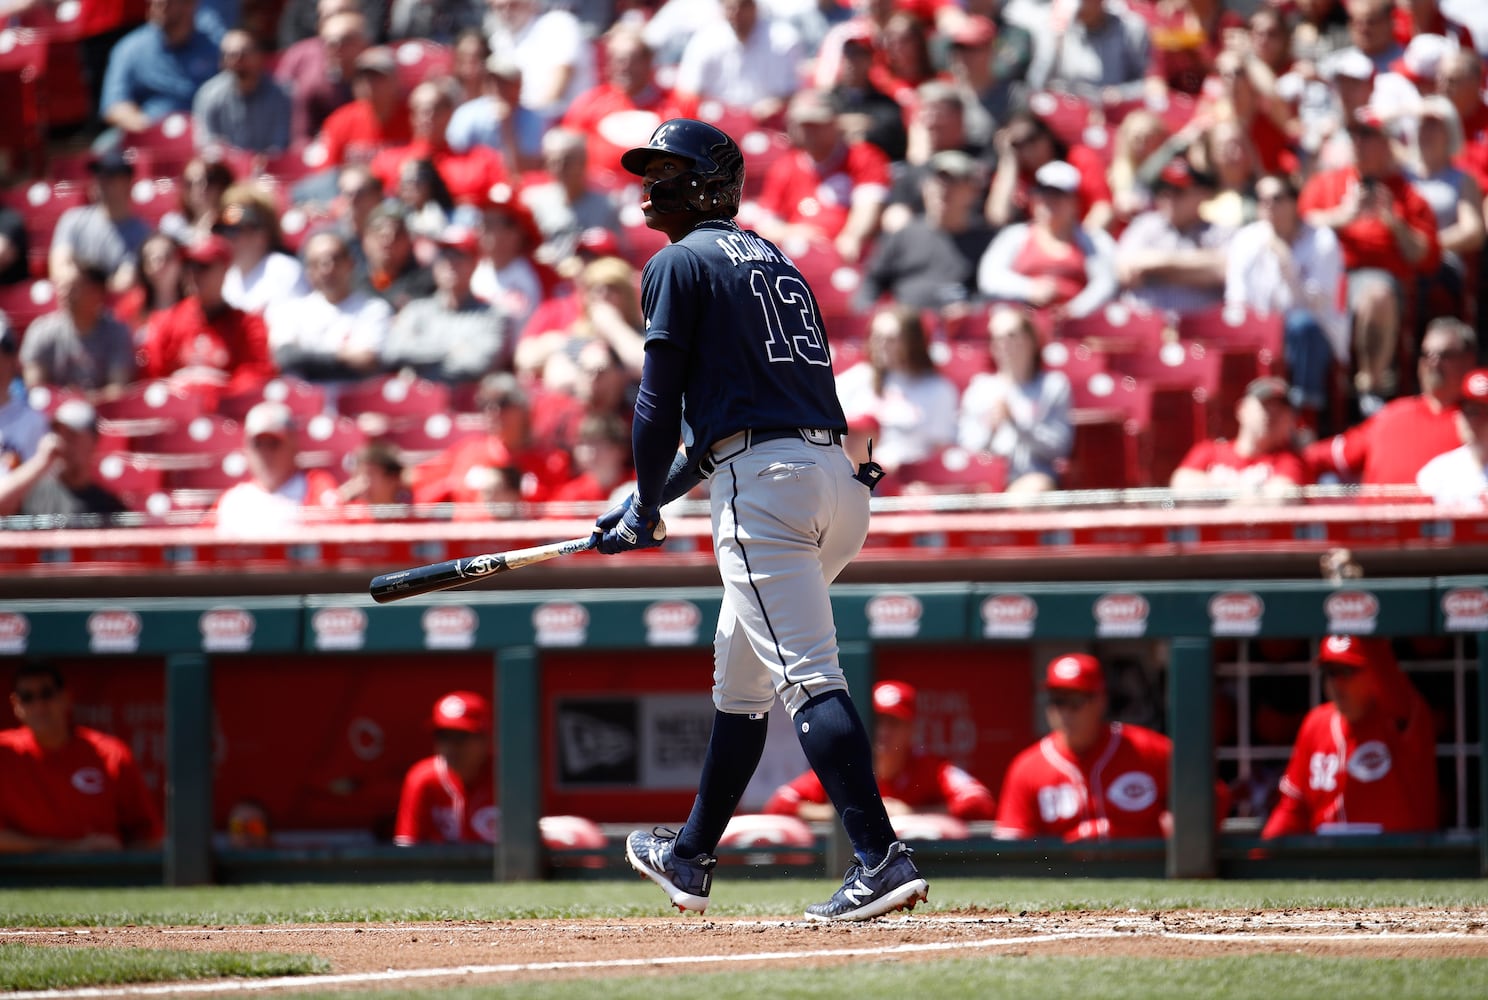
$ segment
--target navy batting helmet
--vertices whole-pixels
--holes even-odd
[[[625,152],[621,159],[622,166],[631,173],[643,177],[649,163],[658,155],[671,155],[688,161],[692,169],[676,178],[652,184],[650,196],[652,203],[659,211],[726,212],[731,216],[737,212],[741,200],[744,181],[744,164],[742,152],[732,138],[715,126],[693,119],[678,118],[663,122],[655,131],[646,146],[633,148]]]

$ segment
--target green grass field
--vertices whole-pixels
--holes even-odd
[[[682,995],[724,1000],[776,997],[899,999],[932,990],[941,997],[1094,998],[1215,998],[1219,1000],[1282,1000],[1286,998],[1473,998],[1488,997],[1488,959],[1394,960],[1308,957],[1286,954],[1185,959],[1093,958],[1000,954],[938,961],[873,960],[833,969],[722,972],[701,967],[693,977],[622,976],[604,981],[605,1000]],[[658,916],[668,912],[660,895],[635,880],[512,884],[264,885],[178,889],[41,889],[0,891],[0,921],[6,928],[147,925],[213,925],[385,921],[571,919]],[[1060,880],[938,879],[920,915],[966,910],[1002,913],[1085,910],[1146,911],[1420,907],[1458,909],[1488,907],[1488,881],[1206,882],[1118,880]],[[301,974],[324,969],[295,956],[147,952],[122,956],[74,950],[65,960],[52,949],[11,943],[0,949],[0,991],[203,977]],[[710,919],[794,914],[832,889],[831,881],[731,878],[715,885]],[[329,997],[490,997],[571,998],[582,988],[571,981],[451,990],[408,989],[325,993]]]

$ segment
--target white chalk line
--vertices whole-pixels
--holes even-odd
[[[1272,934],[1191,932],[1156,930],[1124,931],[1112,930],[1046,933],[1017,937],[987,938],[973,941],[917,943],[885,947],[766,952],[696,956],[663,956],[629,959],[475,965],[376,972],[277,977],[252,980],[218,980],[138,986],[100,987],[6,993],[6,1000],[72,1000],[76,998],[170,996],[213,993],[257,992],[289,988],[304,990],[330,986],[379,984],[402,981],[518,973],[613,970],[684,965],[693,966],[715,962],[738,963],[788,962],[827,957],[846,958],[877,957],[1015,947],[1072,940],[1160,938],[1225,943],[1289,943],[1345,942],[1374,944],[1436,940],[1485,939],[1485,935],[1457,931],[1406,933],[1364,931],[1341,934]],[[757,922],[739,922],[756,927]]]

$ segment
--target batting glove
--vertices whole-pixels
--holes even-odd
[[[614,529],[623,519],[630,510],[637,496],[632,492],[621,502],[615,505],[596,519],[596,530],[601,533]]]
[[[627,551],[660,546],[665,539],[666,531],[658,510],[627,501],[625,511],[617,523],[602,534],[595,548],[602,553],[608,555]]]

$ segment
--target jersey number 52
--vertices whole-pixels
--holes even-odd
[[[803,279],[793,274],[777,274],[773,278],[761,269],[753,269],[750,274],[750,287],[763,313],[768,336],[766,342],[767,356],[771,362],[790,362],[798,359],[813,365],[830,366],[831,361],[815,301]]]

